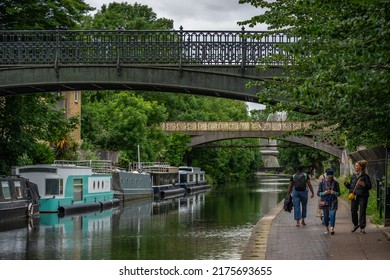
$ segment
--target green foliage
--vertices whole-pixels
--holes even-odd
[[[338,166],[338,159],[323,152],[310,147],[295,145],[297,144],[288,143],[283,145],[285,146],[278,149],[279,153],[278,158],[280,165],[285,167],[287,173],[294,173],[299,165],[305,166],[307,170],[311,167],[315,168],[317,172],[322,172],[326,167],[331,166]],[[324,169],[323,165],[326,161],[327,164]],[[336,168],[333,169],[337,170]]]
[[[145,92],[143,93],[137,93],[147,100],[155,100],[165,106],[168,114],[167,121],[226,121],[249,120],[245,103],[240,101],[204,96],[200,96],[185,94],[163,93]]]
[[[221,141],[214,143],[220,146],[220,148],[206,149],[208,148],[194,148],[186,154],[186,160],[190,166],[201,166],[206,173],[211,175],[215,181],[220,183],[232,180],[241,180],[253,177],[261,163],[260,152],[257,148],[252,149],[244,148],[229,148],[230,145],[239,146],[258,144],[258,139],[239,139],[231,141]]]
[[[74,129],[78,122],[78,118],[64,119],[64,112],[57,110],[57,94],[35,94],[31,95],[11,96],[0,99],[0,174],[8,174],[12,165],[19,165],[41,163],[52,163],[55,157],[56,146],[58,142],[67,138],[70,131]],[[0,3],[0,29],[28,30],[37,29],[53,29],[57,27],[61,29],[76,29],[84,14],[94,9],[81,0],[55,1],[51,0],[45,1],[34,0],[16,1],[5,0]]]
[[[275,1],[249,0],[241,0],[240,3],[250,3],[256,7],[267,8],[264,13],[242,23],[253,25],[265,22],[274,33],[282,32],[291,37],[300,38],[296,43],[280,45],[281,49],[291,54],[293,61],[289,62],[282,57],[270,58],[284,63],[287,75],[260,83],[264,88],[259,95],[260,100],[289,100],[274,107],[274,111],[287,110],[299,107],[311,112],[317,112],[310,118],[324,126],[332,126],[335,133],[348,139],[347,146],[352,149],[359,145],[373,146],[390,144],[390,104],[389,100],[390,82],[390,17],[388,11],[388,1],[350,1],[346,0],[312,1],[279,0]]]
[[[44,149],[41,143],[47,143],[46,146],[51,143],[55,142],[59,135],[64,135],[73,129],[77,123],[77,119],[64,119],[64,113],[57,109],[57,95],[49,94],[39,96],[35,95],[13,96],[5,97],[0,104],[0,158],[2,169],[0,172],[4,174],[9,172],[11,166],[26,162],[37,163],[48,162],[54,158],[54,150]]]
[[[168,162],[172,165],[177,166],[184,165],[183,160],[183,156],[184,156],[186,152],[190,151],[191,149],[187,147],[187,145],[191,140],[189,135],[183,134],[170,134],[166,137],[168,137],[167,145],[167,149],[165,159]]]
[[[164,157],[164,146],[167,142],[167,138],[160,128],[160,123],[166,120],[166,109],[155,101],[147,101],[131,92],[108,92],[97,95],[93,92],[84,92],[82,96],[82,136],[84,140],[103,150],[123,151],[128,161],[137,161],[137,148],[139,144],[142,152],[142,161],[155,161]]]
[[[82,28],[85,29],[114,30],[120,28],[127,30],[167,30],[173,28],[173,20],[162,18],[158,18],[155,12],[146,5],[138,4],[137,2],[133,4],[129,4],[126,2],[118,3],[115,2],[107,4],[102,5],[101,9],[95,14],[93,18],[86,18],[82,24]]]
[[[76,29],[86,13],[95,9],[81,0],[62,0],[58,1],[52,0],[47,0],[43,1],[39,0],[28,0],[18,1],[6,0],[0,3],[0,29],[12,29],[29,30],[54,29],[57,27],[61,29]]]
[[[190,141],[190,136],[181,134],[164,134],[160,129],[159,124],[167,119],[183,121],[215,121],[248,120],[245,103],[241,102],[207,97],[177,94],[166,94],[150,92],[108,92],[84,92],[82,96],[82,138],[100,149],[120,151],[120,165],[126,168],[131,161],[137,161],[137,145],[140,145],[141,155],[141,161],[166,161],[173,165],[188,165],[199,166],[218,181],[224,181],[228,178],[241,179],[249,177],[255,172],[260,164],[260,157],[258,149],[247,149],[243,148],[237,149],[190,149],[186,146]],[[239,139],[241,140],[221,141],[218,145],[231,145],[240,146],[257,144],[258,139]]]

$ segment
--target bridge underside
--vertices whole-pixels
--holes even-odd
[[[138,90],[168,92],[176,92],[221,97],[253,102],[258,102],[257,93],[261,90],[257,87],[246,88],[246,84],[251,81],[268,79],[280,75],[281,69],[276,67],[265,72],[252,67],[245,68],[228,66],[184,66],[180,67],[173,65],[123,65],[119,67],[115,65],[82,65],[69,65],[57,67],[50,65],[32,67],[25,66],[6,68],[0,68],[0,96],[33,93],[79,90]]]
[[[257,131],[249,132],[245,131],[229,132],[220,131],[212,132],[205,132],[203,131],[198,133],[194,132],[190,133],[191,138],[191,142],[189,146],[193,147],[207,143],[224,140],[244,138],[263,138],[267,139],[275,136],[277,140],[285,141],[299,144],[317,149],[332,155],[336,157],[341,158],[342,154],[342,150],[329,144],[323,142],[315,141],[312,136],[300,137],[294,136],[282,137],[285,132],[265,131]]]

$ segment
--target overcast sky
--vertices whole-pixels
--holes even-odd
[[[237,25],[237,22],[249,19],[253,16],[261,13],[261,9],[253,7],[249,4],[238,4],[239,0],[140,0],[136,1],[92,0],[83,0],[88,4],[100,10],[101,6],[113,2],[126,2],[133,5],[136,2],[140,4],[149,6],[156,13],[158,18],[174,19],[174,29],[179,29],[181,25],[186,30],[240,30],[241,27]],[[265,26],[258,26],[253,30],[266,30]],[[248,26],[247,30],[251,30]]]

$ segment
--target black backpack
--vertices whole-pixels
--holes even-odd
[[[293,185],[295,190],[298,191],[304,191],[306,188],[307,174],[303,172],[299,172],[293,175]]]

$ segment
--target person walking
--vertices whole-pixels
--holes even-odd
[[[321,197],[319,197],[318,200],[317,208],[316,212],[316,216],[319,217],[320,217],[321,222],[324,226],[323,212],[322,208],[320,207],[321,201]],[[331,168],[327,168],[324,173],[320,175],[319,179],[320,183],[326,180],[326,177],[327,171],[332,170]],[[317,190],[317,195],[318,193],[318,188]]]
[[[296,226],[298,227],[301,225],[306,226],[305,220],[307,213],[308,193],[307,186],[310,190],[312,199],[314,196],[313,188],[311,184],[309,176],[303,172],[303,167],[298,165],[297,171],[290,179],[290,183],[287,192],[287,194],[292,196],[294,212],[294,219],[296,222]]]
[[[371,181],[369,176],[366,172],[367,160],[359,160],[354,165],[354,173],[351,178],[350,182],[345,182],[345,186],[349,189],[349,193],[355,193],[354,199],[351,200],[351,212],[353,227],[351,232],[355,232],[360,226],[360,234],[366,234],[365,228],[366,226],[366,213],[368,202],[369,194],[369,190],[372,189]],[[359,210],[359,215],[357,214]]]
[[[334,173],[332,169],[328,169],[326,173],[326,178],[320,182],[317,194],[320,198],[320,207],[323,212],[323,219],[326,230],[325,234],[331,233],[331,235],[335,235],[335,230],[336,214],[338,207],[338,201],[337,197],[340,196],[340,187],[338,182],[334,178]],[[329,231],[329,224],[331,228]]]

